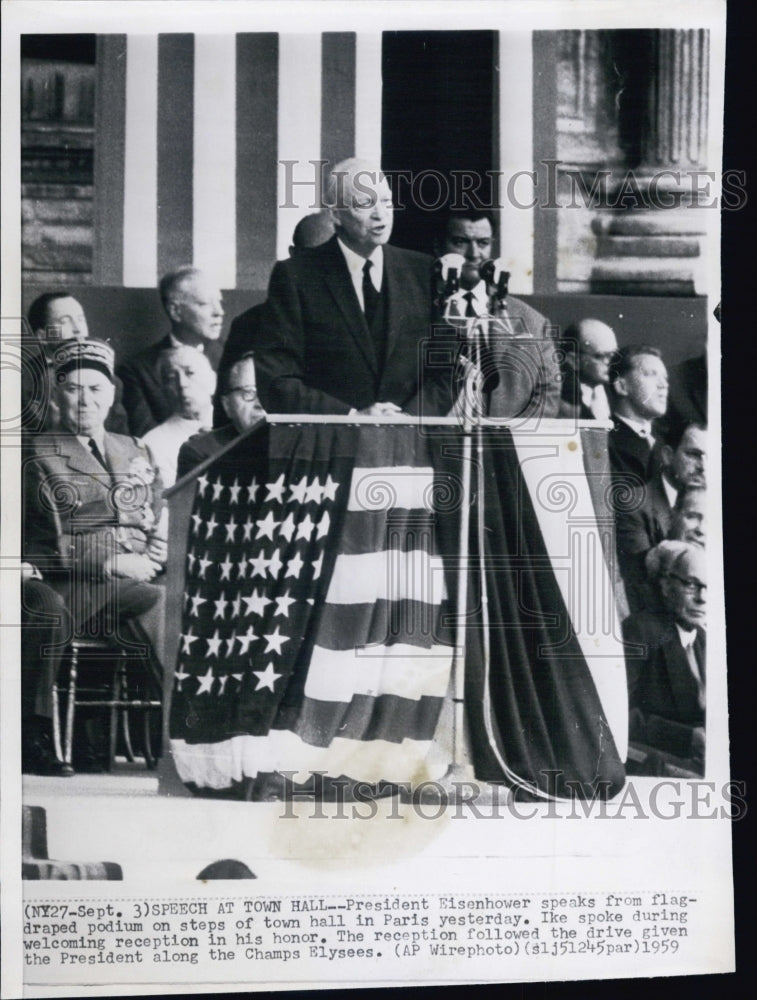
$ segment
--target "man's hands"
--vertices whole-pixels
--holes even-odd
[[[360,415],[377,416],[395,414],[400,414],[404,412],[398,405],[391,402],[376,402],[370,406],[357,411]]]
[[[111,576],[131,579],[143,582],[149,582],[163,569],[163,565],[155,560],[147,553],[122,553],[108,560],[105,565],[105,573]]]

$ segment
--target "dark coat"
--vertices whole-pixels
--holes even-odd
[[[632,430],[623,420],[613,417],[614,426],[608,435],[608,452],[613,476],[622,478],[628,486],[636,487],[648,482],[659,465],[658,449]]]
[[[622,496],[615,497],[618,502],[616,513],[616,537],[619,568],[625,585],[630,611],[639,611],[646,607],[650,610],[655,610],[650,605],[653,593],[646,583],[645,558],[647,552],[667,537],[672,524],[672,510],[662,480],[662,473],[658,470],[647,485],[634,489],[631,502],[625,504]]]

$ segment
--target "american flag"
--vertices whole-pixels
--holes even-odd
[[[453,649],[440,624],[447,592],[434,532],[435,477],[424,438],[415,427],[272,425],[255,447],[256,435],[212,464],[198,479],[187,548],[186,589],[171,717],[172,751],[180,778],[195,787],[220,791],[263,772],[296,771],[304,782],[312,770],[367,781],[406,781],[423,774],[449,679]]]

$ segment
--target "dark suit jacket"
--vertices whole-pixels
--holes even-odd
[[[628,486],[636,487],[649,481],[659,464],[658,448],[650,446],[648,442],[635,432],[622,420],[613,417],[614,428],[608,433],[608,450],[613,478],[622,477]]]
[[[352,408],[361,409],[379,401],[391,401],[411,412],[418,412],[421,369],[420,345],[430,334],[431,306],[430,273],[432,260],[425,255],[387,245],[384,249],[384,286],[389,296],[385,362],[380,363],[336,236],[324,244],[275,265],[270,279],[267,307],[263,312],[256,355],[256,366],[261,402],[269,412],[291,412],[345,414]]]
[[[205,460],[215,454],[225,445],[239,436],[233,424],[228,423],[224,426],[208,432],[195,434],[184,443],[179,450],[177,468],[177,481]]]
[[[152,537],[159,537],[162,502],[162,485],[148,448],[132,437],[105,433],[105,458],[111,471],[110,476],[73,434],[56,433],[35,436],[30,443],[24,462],[24,558],[39,568],[45,580],[64,596],[76,624],[84,621],[110,598],[118,599],[121,611],[125,611],[126,594],[115,597],[115,589],[143,590],[148,607],[156,601],[158,588],[128,580],[105,579],[104,566],[109,557],[118,552],[144,553]]]
[[[658,470],[646,486],[637,488],[630,503],[620,505],[616,513],[616,538],[619,567],[625,585],[630,611],[639,611],[646,607],[653,611],[649,603],[654,593],[647,587],[644,560],[647,552],[666,538],[671,528],[672,510],[662,480],[662,473]]]
[[[622,625],[625,643],[641,644],[642,650],[634,655],[626,649],[630,716],[629,739],[683,759],[691,758],[695,751],[692,741],[694,728],[704,728],[705,714],[700,699],[700,684],[692,673],[675,624],[669,616],[641,612],[631,615]],[[694,650],[704,686],[706,648],[706,634],[698,627]]]
[[[174,412],[172,403],[158,375],[157,364],[161,352],[170,348],[172,344],[170,336],[166,335],[161,340],[117,366],[116,372],[123,384],[123,403],[128,417],[130,433],[139,437],[168,418]],[[212,366],[216,368],[221,349],[219,344],[210,341],[204,348]]]
[[[669,386],[668,409],[664,419],[664,425],[667,432],[671,434],[681,433],[690,423],[707,425],[707,405],[708,375],[706,354],[687,359],[669,370]]]

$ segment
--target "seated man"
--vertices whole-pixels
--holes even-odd
[[[61,425],[59,432],[32,436],[24,462],[24,558],[65,601],[75,633],[111,635],[124,643],[137,643],[154,651],[159,645],[158,629],[137,620],[160,601],[163,589],[152,582],[164,569],[167,553],[161,482],[147,447],[135,439],[105,431],[104,424],[114,399],[113,352],[109,345],[95,340],[61,342],[54,353],[55,390]],[[162,670],[154,659],[155,670]]]
[[[159,359],[163,351],[184,344],[208,353],[212,368],[216,369],[219,353],[218,342],[221,336],[224,313],[221,292],[204,273],[195,268],[185,266],[163,277],[158,285],[161,301],[170,323],[170,332],[156,343],[119,365],[117,372],[124,385],[124,403],[131,433],[140,437],[153,427],[167,419],[173,412],[171,399],[166,397],[157,369]]]
[[[641,610],[637,598],[638,583],[643,582],[643,562],[646,552],[665,538],[672,537],[673,511],[681,491],[691,488],[704,488],[706,480],[706,459],[707,433],[704,427],[692,425],[659,449],[659,465],[647,484],[634,489],[635,502],[621,506],[616,515],[617,546],[619,567],[624,580],[631,611]]]
[[[673,511],[670,531],[668,537],[675,540],[684,541],[704,548],[706,540],[706,492],[703,486],[689,486],[679,491]]]
[[[193,435],[179,450],[177,475],[179,479],[244,431],[249,429],[265,415],[257,395],[254,356],[249,351],[227,369],[219,373],[217,394],[228,421],[224,426],[212,431]]]
[[[611,467],[614,477],[621,478],[628,485],[641,485],[649,481],[656,467],[656,439],[653,421],[665,415],[667,407],[668,383],[666,366],[658,349],[647,345],[629,345],[618,350],[610,368],[610,398],[614,427],[608,436],[608,448]]]
[[[624,641],[637,647],[626,651],[630,710],[629,736],[633,748],[628,757],[637,773],[701,777],[704,773],[705,723],[705,661],[706,559],[702,549],[685,543],[666,543],[683,546],[664,571],[659,583],[662,602],[661,613],[640,612],[629,616],[623,624]]]
[[[212,399],[216,383],[216,376],[206,356],[192,347],[182,345],[163,352],[158,363],[158,373],[167,394],[171,399],[176,411],[163,422],[146,433],[143,440],[150,450],[159,470],[164,488],[170,487],[176,480],[178,454],[181,447],[191,436],[212,426]]]
[[[618,349],[616,337],[613,329],[600,320],[588,318],[566,328],[562,337],[574,346],[574,351],[564,366],[559,416],[583,420],[591,419],[606,420],[610,418],[610,406],[607,394],[609,383],[610,365]]]
[[[57,428],[58,415],[51,383],[51,352],[60,341],[74,338],[81,341],[89,337],[88,323],[82,306],[75,298],[63,290],[39,295],[28,309],[28,323],[35,339],[25,347],[24,356],[25,363],[22,373],[22,402],[25,428],[31,431],[52,430]],[[115,433],[128,433],[128,422],[122,403],[123,388],[119,379],[114,378],[116,391],[114,403],[106,421],[106,429]]]

